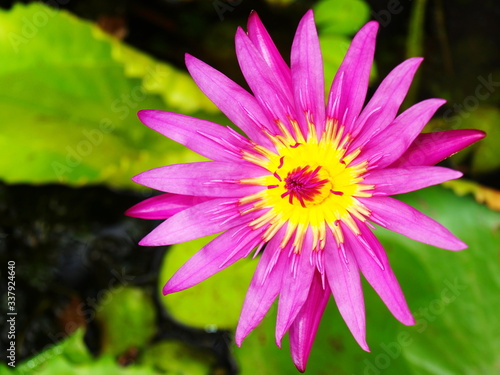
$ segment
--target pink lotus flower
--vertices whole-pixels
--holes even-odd
[[[364,107],[378,24],[370,21],[356,35],[334,80],[325,106],[323,64],[313,14],[310,10],[300,22],[292,47],[290,68],[283,60],[255,12],[250,15],[247,34],[240,28],[236,34],[236,48],[239,64],[253,95],[216,70],[190,55],[186,56],[186,66],[199,87],[248,137],[217,124],[179,114],[152,110],[139,111],[139,117],[146,125],[213,161],[164,166],[139,174],[133,181],[167,193],[149,199],[127,210],[128,215],[150,219],[167,219],[139,243],[146,246],[169,245],[223,232],[183,265],[164,287],[164,294],[177,292],[193,286],[255,251],[260,257],[243,306],[235,337],[237,345],[259,324],[279,294],[276,330],[277,346],[288,330],[293,360],[299,371],[304,371],[320,320],[331,293],[342,316],[359,345],[367,351],[364,303],[360,277],[361,272],[397,319],[408,326],[415,323],[382,246],[372,232],[372,222],[415,240],[450,250],[462,250],[467,246],[440,224],[409,206],[388,196],[412,191],[460,177],[460,172],[432,165],[482,138],[484,133],[473,130],[458,130],[418,135],[444,101],[440,99],[425,100],[396,115],[422,58],[411,58],[396,67],[383,81],[369,102]]]

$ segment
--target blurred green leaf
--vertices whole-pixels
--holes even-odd
[[[487,133],[487,137],[480,141],[474,149],[472,160],[472,173],[486,173],[494,170],[500,168],[500,110],[494,107],[489,107],[483,106],[469,113],[461,113],[462,122],[460,128],[473,128],[485,131]]]
[[[459,165],[469,158],[472,159],[471,168],[472,174],[478,174],[492,172],[500,167],[500,149],[498,146],[500,143],[500,110],[494,107],[484,105],[474,108],[468,111],[455,111],[448,109],[444,114],[443,118],[434,119],[426,126],[426,131],[437,131],[455,129],[477,129],[486,132],[487,136],[475,144],[456,154],[450,158],[451,164]]]
[[[451,192],[437,187],[406,196],[405,201],[431,216],[447,227],[470,246],[467,250],[460,252],[443,251],[421,244],[405,247],[421,260],[430,276],[433,289],[426,297],[426,301],[412,309],[416,314],[417,324],[414,328],[413,341],[404,354],[416,374],[459,373],[481,374],[498,372],[498,353],[496,349],[500,344],[500,322],[495,318],[500,307],[500,266],[498,260],[498,252],[500,248],[500,237],[499,232],[500,214],[476,203],[471,197],[465,198],[458,197]],[[393,249],[399,249],[406,241],[386,231],[383,238],[394,239]],[[407,297],[411,304],[412,296],[420,294],[418,289],[407,290]],[[402,287],[412,274],[407,273],[400,276]]]
[[[156,309],[150,296],[142,289],[134,287],[123,287],[107,291],[101,298],[97,311],[96,318],[99,322],[102,328],[103,341],[102,346],[102,352],[117,355],[124,353],[127,349],[135,347],[141,347],[147,343],[153,336],[156,330]]]
[[[314,8],[315,14],[315,20],[318,26],[320,43],[323,59],[325,78],[325,89],[327,96],[330,89],[332,81],[342,62],[351,42],[350,36],[359,30],[369,19],[369,6],[362,0],[324,0],[316,4]],[[370,80],[374,80],[377,76],[375,63],[371,70]]]
[[[160,373],[183,375],[203,375],[214,374],[211,370],[215,364],[215,359],[212,354],[205,350],[188,345],[188,344],[176,341],[162,341],[146,349],[142,356],[141,363],[155,370]]]
[[[320,38],[320,42],[323,58],[325,78],[326,85],[325,89],[329,91],[332,82],[335,75],[338,70],[349,47],[351,41],[348,37],[341,35],[322,34]]]
[[[291,4],[295,2],[297,0],[266,0],[269,4],[281,6],[286,6]]]
[[[453,190],[457,195],[462,196],[472,194],[477,202],[486,204],[486,206],[495,211],[500,211],[500,191],[481,185],[473,181],[467,180],[462,178],[458,180],[451,180],[444,183],[442,185]]]
[[[308,365],[307,374],[434,374],[492,374],[498,372],[498,356],[497,349],[500,345],[500,323],[496,317],[500,306],[500,267],[498,262],[500,214],[489,210],[469,198],[459,197],[439,186],[403,196],[400,198],[448,227],[469,245],[469,249],[461,252],[450,252],[410,240],[400,235],[380,228],[375,231],[388,253],[393,267],[417,322],[416,326],[406,327],[393,318],[374,291],[365,283],[364,287],[367,316],[367,332],[371,353],[364,352],[355,342],[333,303],[329,305],[323,317]],[[274,332],[276,313],[274,309],[243,343],[241,348],[233,348],[242,369],[242,374],[252,374],[257,365],[262,374],[293,373],[293,367],[286,341],[282,350],[274,345]]]
[[[189,113],[202,111],[210,117],[219,112],[203,95],[188,75],[166,64],[160,63],[105,34],[94,24],[81,20],[65,12],[37,3],[26,6],[18,3],[10,11],[0,10],[0,114],[1,123],[0,146],[4,156],[0,162],[0,178],[10,183],[27,182],[34,183],[63,182],[72,184],[93,183],[106,183],[113,186],[137,186],[130,181],[130,177],[146,169],[171,163],[200,160],[199,156],[152,131],[137,121],[136,112],[144,108],[171,110]]]
[[[124,375],[152,375],[157,374],[150,367],[133,365],[126,367],[119,366],[113,356],[107,355],[94,359],[88,351],[84,342],[85,329],[79,329],[70,336],[33,357],[18,364],[13,371],[8,371],[7,366],[0,364],[0,374],[27,375]]]
[[[408,36],[406,46],[406,54],[407,58],[423,56],[425,55],[423,42],[425,35],[425,19],[427,0],[417,0],[412,3],[412,10],[409,25]],[[416,98],[418,94],[420,85],[421,75],[417,70],[409,91],[402,105],[403,110],[404,109],[408,108],[416,102]]]
[[[63,353],[65,359],[69,362],[73,364],[81,364],[93,361],[93,358],[88,349],[84,341],[85,332],[85,328],[78,329],[67,338],[62,341],[61,353]],[[59,343],[55,346],[58,347]]]
[[[256,266],[257,262],[247,259],[243,259],[199,284],[186,290],[160,297],[161,301],[173,318],[182,323],[207,330],[226,329],[231,329],[235,327],[238,321],[245,294]],[[161,290],[168,279],[196,252],[209,242],[209,238],[205,238],[176,245],[170,247],[165,257],[161,268],[159,280],[160,281],[159,290]]]
[[[327,34],[350,35],[358,31],[369,18],[370,12],[369,6],[362,0],[322,0],[313,7],[315,14],[315,19],[318,26],[322,32]]]
[[[409,33],[407,41],[407,58],[419,56],[423,56],[423,44],[425,28],[425,12],[427,4],[427,0],[416,0],[412,5],[412,9],[410,21],[409,26]]]
[[[150,368],[134,365],[125,367],[118,365],[114,359],[110,356],[103,356],[93,362],[85,363],[87,364],[76,365],[68,361],[64,357],[56,356],[41,364],[32,368],[34,369],[29,369],[14,371],[13,374],[26,375],[63,375],[61,374],[68,375],[157,375],[157,372]]]
[[[85,363],[92,360],[92,356],[88,351],[83,341],[85,330],[81,328],[78,329],[70,336],[50,347],[46,347],[44,351],[17,365],[15,370],[20,374],[29,374],[31,370],[36,370],[36,373],[46,374],[50,373],[50,369],[54,369],[64,367],[68,362],[77,363]],[[53,372],[53,374],[57,374],[59,372]]]

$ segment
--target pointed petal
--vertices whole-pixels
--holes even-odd
[[[283,284],[280,293],[277,318],[276,327],[276,341],[278,346],[281,347],[281,340],[301,309],[308,296],[314,273],[316,267],[311,264],[312,240],[312,230],[309,228],[306,233],[305,239],[300,254],[289,254],[283,275]]]
[[[438,132],[420,134],[401,157],[394,162],[390,167],[405,167],[421,165],[433,165],[463,149],[486,136],[484,132],[479,130],[466,129],[462,130],[453,130]]]
[[[393,315],[401,322],[406,325],[414,325],[415,321],[409,309],[402,291],[396,278],[391,268],[385,251],[379,241],[367,226],[363,223],[356,220],[361,233],[358,237],[349,230],[344,231],[346,240],[350,243],[350,248],[352,249],[358,265],[361,271],[367,280],[384,302]]]
[[[301,126],[303,133],[307,134],[308,125],[307,124],[308,117],[315,126],[318,134],[321,135],[324,128],[325,114],[325,103],[323,63],[320,47],[312,10],[309,10],[302,19],[299,24],[293,43],[291,53],[291,66],[292,78],[294,85],[294,90],[295,104],[297,109],[298,121]],[[309,112],[309,116],[302,115]]]
[[[356,137],[351,147],[353,150],[384,129],[394,120],[405,97],[408,91],[416,71],[423,59],[421,58],[412,58],[405,61],[392,70],[382,82],[371,99],[363,110],[353,129],[353,136]]]
[[[460,240],[442,225],[405,203],[389,197],[371,197],[369,198],[358,198],[372,212],[370,218],[374,222],[388,229],[404,235],[417,241],[449,250],[463,250],[468,246]]]
[[[190,207],[207,201],[213,198],[209,197],[202,197],[186,195],[180,195],[167,193],[149,198],[133,206],[126,211],[125,215],[138,218],[149,219],[166,219]]]
[[[236,331],[235,338],[236,345],[240,346],[243,340],[262,320],[278,295],[282,284],[282,276],[285,269],[285,255],[279,247],[285,231],[283,226],[274,237],[269,242],[264,249],[246,295],[242,310]]]
[[[270,173],[263,168],[249,163],[241,163],[210,161],[207,162],[201,162],[169,165],[146,171],[134,177],[133,180],[137,183],[157,190],[169,192],[177,194],[220,197],[240,197],[256,193],[262,190],[262,186],[239,183],[241,179],[264,176]]]
[[[330,91],[327,109],[327,117],[337,119],[341,125],[345,125],[347,132],[351,133],[355,119],[357,119],[365,101],[375,48],[375,42],[378,26],[377,22],[371,21],[366,24],[355,36],[339,69],[337,72]]]
[[[299,371],[304,372],[317,331],[320,322],[330,296],[331,292],[328,286],[323,287],[320,272],[315,272],[307,299],[298,315],[291,326],[289,331],[290,345],[293,360],[295,365]]]
[[[138,112],[139,119],[146,125],[151,128],[171,139],[210,159],[222,161],[236,161],[241,160],[241,151],[250,147],[248,140],[229,128],[207,121],[180,114],[155,110],[142,110]]]
[[[451,169],[440,167],[424,167],[416,166],[418,167],[376,169],[371,171],[364,176],[363,184],[375,185],[374,195],[389,195],[406,193],[441,183],[450,180],[460,178],[463,173]]]
[[[337,246],[332,234],[328,229],[327,234],[327,241],[325,249],[325,267],[328,283],[333,294],[336,303],[343,318],[357,342],[364,350],[369,351],[366,341],[366,324],[364,300],[358,266],[351,249],[345,249],[345,256],[349,264],[347,264],[341,251]]]
[[[238,212],[236,200],[230,200],[226,198],[216,198],[209,201],[191,207],[176,214],[162,223],[138,243],[143,246],[161,246],[179,243],[218,233],[251,221],[255,217],[256,213],[251,213],[243,216]]]
[[[383,131],[370,140],[362,149],[361,153],[356,160],[361,161],[368,160],[370,164],[367,168],[376,168],[381,169],[391,164],[401,156],[408,148],[437,110],[441,106],[446,102],[442,99],[429,99],[416,104],[408,109],[400,115]]]
[[[290,69],[282,57],[266,29],[258,16],[256,11],[252,11],[248,21],[248,35],[250,39],[272,71],[276,73],[275,78],[276,82],[281,88],[283,92],[292,92],[292,81]]]
[[[267,116],[273,123],[278,120],[287,125],[290,117],[296,119],[296,115],[291,92],[285,92],[276,84],[274,76],[278,73],[271,70],[245,32],[239,27],[235,37],[237,58],[242,72],[247,82],[260,105],[266,112]],[[275,127],[275,131],[279,128]]]
[[[214,239],[196,253],[182,266],[176,272],[164,286],[163,291],[164,295],[180,291],[191,287],[203,281],[248,255],[255,246],[261,241],[259,236],[263,231],[252,231],[251,227],[242,232],[240,227],[236,227],[227,231]]]
[[[274,150],[274,146],[270,140],[265,135],[262,130],[273,126],[253,96],[223,74],[210,66],[190,55],[186,55],[186,65],[191,75],[198,86],[231,121],[247,134],[248,137],[257,143]]]

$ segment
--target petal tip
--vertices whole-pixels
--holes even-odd
[[[439,107],[443,105],[447,102],[447,100],[442,98],[435,98],[433,99],[428,99],[432,101],[437,105],[435,106],[438,106]]]
[[[285,321],[284,323],[280,317],[279,309],[278,314],[275,331],[275,340],[276,346],[278,346],[281,350],[282,346],[282,340],[289,326]]]
[[[418,68],[423,61],[425,59],[422,57],[412,57],[407,60],[406,61],[412,64],[413,64]]]
[[[401,323],[407,326],[412,326],[416,324],[416,322],[412,314],[408,314],[402,321],[401,319]]]
[[[297,369],[300,373],[304,373],[306,370],[306,365],[301,363],[294,362],[294,364]]]
[[[151,110],[147,110],[143,109],[144,110],[139,110],[137,113],[138,118],[142,121],[142,118],[143,116],[147,116],[149,111]]]
[[[478,141],[486,137],[487,135],[488,134],[484,131],[476,129],[473,129],[474,132],[471,137],[475,139],[475,141]]]
[[[143,180],[142,176],[144,172],[141,173],[132,177],[131,178],[132,181],[138,184],[142,185],[141,181]]]
[[[134,205],[126,210],[123,214],[126,216],[133,217],[137,217],[137,211],[136,206],[138,205]]]
[[[144,239],[146,238],[143,239],[138,242],[138,245],[143,246],[152,246],[148,243],[150,242]]]
[[[278,337],[279,336],[277,333],[275,340],[276,346],[280,349],[282,349],[282,337],[284,336]]]
[[[250,331],[249,329],[244,329],[242,325],[241,324],[241,318],[240,316],[240,321],[237,326],[234,338],[235,342],[235,344],[240,348],[244,340]]]
[[[286,333],[287,328],[288,325],[283,324],[279,324],[279,318],[278,321],[275,332],[275,341],[277,346],[281,349],[282,347],[282,340],[283,338]]]
[[[158,238],[152,237],[153,232],[149,234],[137,243],[141,246],[160,246],[164,245],[160,243]]]
[[[154,130],[156,130],[156,127],[154,125],[154,121],[156,116],[160,111],[160,113],[165,111],[154,110],[148,109],[138,110],[137,115],[138,119],[145,125],[153,129]]]
[[[235,338],[235,344],[239,347],[241,347],[242,343],[244,339],[243,337],[239,337],[239,335],[236,335]]]
[[[194,56],[187,53],[185,55],[185,64],[187,68],[191,75],[192,77],[193,75],[192,71],[196,71],[200,69],[203,65],[207,65],[200,60]]]
[[[162,294],[165,296],[171,293],[170,287],[168,287],[168,282],[162,289]]]
[[[308,17],[308,18],[310,17],[314,18],[314,13],[313,9],[309,9],[305,14],[303,17],[303,18]]]
[[[245,30],[240,26],[238,26],[236,32],[236,37],[248,36],[247,32],[245,32]]]
[[[185,53],[184,58],[186,63],[187,63],[193,60],[197,60],[194,56],[188,53]]]
[[[162,289],[162,294],[165,296],[173,293],[178,292],[184,289],[179,283],[172,285],[172,279],[170,279],[164,286]]]
[[[372,33],[377,33],[379,28],[379,22],[375,21],[376,20],[371,20],[364,25],[362,29],[365,29],[366,27],[367,31],[368,31]]]
[[[360,346],[363,350],[370,353],[371,351],[367,343],[365,338],[360,339],[362,340],[356,340]]]
[[[360,336],[359,332],[358,335],[354,336],[355,339],[358,344],[363,350],[367,352],[371,352],[366,340],[366,336],[363,331],[363,333]]]
[[[459,239],[452,234],[451,233],[451,238],[449,238],[448,243],[441,245],[443,246],[437,246],[446,250],[455,251],[460,251],[464,250],[468,248],[468,245],[464,242]]]
[[[462,241],[459,240],[454,247],[449,250],[459,251],[464,250],[468,248],[468,245]]]
[[[260,21],[260,17],[258,16],[258,12],[256,10],[252,9],[250,12],[250,14],[248,20],[248,24],[252,24],[251,23]]]

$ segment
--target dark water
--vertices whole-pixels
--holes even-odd
[[[101,353],[102,339],[101,330],[95,319],[96,309],[105,292],[115,287],[126,286],[137,286],[143,288],[154,298],[158,318],[154,341],[169,338],[176,338],[202,348],[208,348],[218,360],[218,367],[230,371],[233,366],[228,354],[229,334],[225,332],[208,333],[180,326],[170,319],[157,300],[158,281],[157,277],[162,258],[167,249],[163,247],[153,248],[137,246],[138,240],[156,226],[157,222],[130,218],[123,215],[125,209],[145,198],[140,194],[123,191],[115,191],[102,187],[73,188],[57,185],[36,186],[0,184],[0,261],[6,272],[8,260],[16,263],[16,315],[17,363],[49,348],[81,326],[87,327],[85,342],[92,353],[97,356]],[[2,324],[0,340],[3,353],[8,348],[7,324]],[[6,284],[2,283],[1,318],[6,316]],[[124,364],[132,360],[127,352],[116,360]]]

